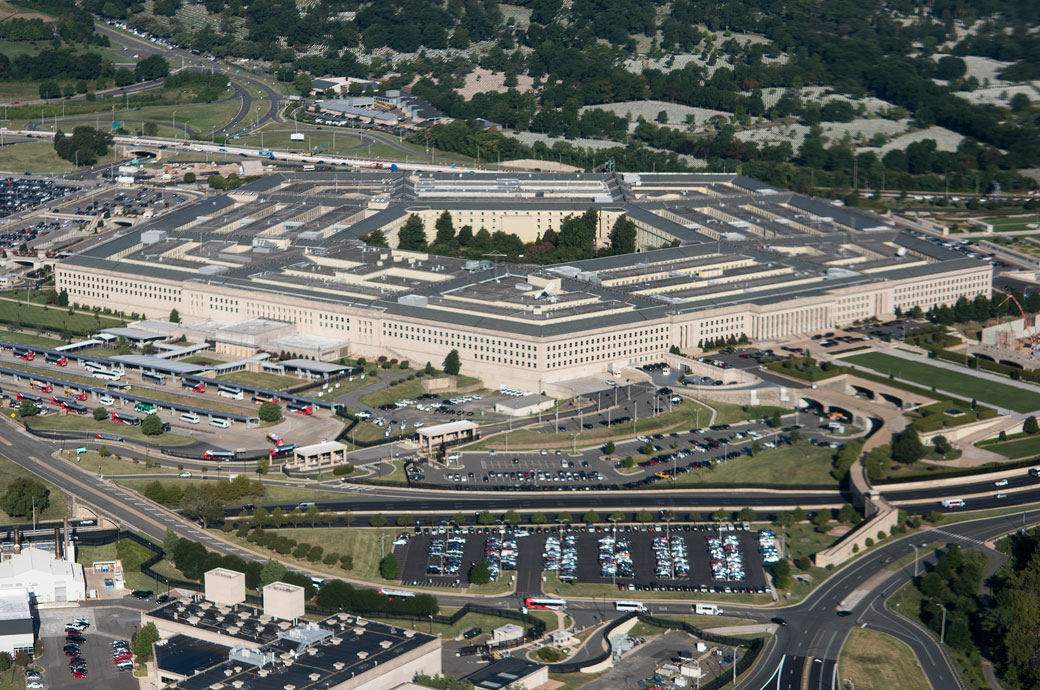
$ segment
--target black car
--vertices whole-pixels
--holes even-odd
[[[142,590],[136,590],[131,593],[131,597],[138,599],[147,601],[154,598],[154,592],[150,591]]]
[[[788,624],[786,620],[782,618],[778,617],[773,617],[770,621],[780,626],[787,626]]]
[[[483,632],[481,628],[477,627],[473,627],[465,631],[463,634],[464,639],[470,640],[478,636]]]
[[[80,635],[73,635],[71,634],[66,636],[66,642],[70,643],[81,644],[86,641],[86,638]]]
[[[838,610],[836,613],[837,616],[842,617],[851,615],[852,612],[848,610]]]

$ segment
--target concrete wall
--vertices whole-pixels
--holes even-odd
[[[898,509],[885,505],[875,516],[848,534],[835,545],[816,554],[814,558],[816,567],[836,566],[851,558],[858,552],[866,548],[866,539],[871,537],[876,543],[878,532],[883,531],[887,536],[898,521]]]

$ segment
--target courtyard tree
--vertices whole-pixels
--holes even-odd
[[[445,358],[443,365],[443,370],[449,375],[453,376],[458,375],[461,368],[461,363],[459,354],[456,349],[452,349]]]

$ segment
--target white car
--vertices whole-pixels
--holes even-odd
[[[182,471],[178,476],[182,478],[190,478],[192,475],[192,473],[188,471]]]
[[[33,681],[28,683],[27,683],[26,687],[32,690],[36,690],[44,688],[44,686],[41,682],[37,681]]]
[[[1007,486],[1009,482],[1008,481],[1007,479],[1003,479],[996,481],[994,484],[995,486],[1000,487]]]

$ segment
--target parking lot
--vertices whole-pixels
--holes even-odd
[[[401,563],[402,584],[410,586],[466,587],[470,566],[485,558],[486,544],[493,538],[501,545],[511,540],[516,542],[516,582],[539,582],[544,568],[555,570],[562,580],[570,576],[561,572],[566,560],[573,566],[573,577],[579,583],[615,583],[636,592],[658,589],[697,592],[759,590],[766,585],[758,532],[744,530],[739,524],[731,526],[682,524],[672,525],[619,525],[616,532],[607,526],[587,527],[583,525],[535,527],[521,531],[515,536],[505,527],[468,528],[458,531],[447,528],[421,528],[394,552]],[[732,543],[731,554],[742,564],[743,578],[714,576],[719,574],[717,553],[713,560],[712,539]],[[631,570],[619,569],[613,573],[602,562],[605,539],[623,544],[630,557]],[[445,556],[430,556],[430,547],[435,540],[456,542],[457,572],[436,572],[445,565]],[[654,546],[659,548],[663,540],[668,540],[672,561],[663,567]],[[547,558],[546,542],[554,539],[559,542],[557,556]],[[515,574],[503,566],[499,579],[508,581]],[[689,564],[687,568],[680,567],[680,550]],[[573,537],[573,546],[568,545],[567,537]],[[619,548],[610,550],[615,558]],[[570,548],[576,553],[562,554]]]
[[[140,625],[140,609],[121,605],[113,605],[40,610],[40,637],[44,644],[43,658],[35,661],[33,665],[43,669],[42,682],[45,688],[104,688],[108,690],[137,690],[138,684],[131,672],[118,670],[112,662],[112,641],[116,639],[129,639]],[[83,635],[87,639],[81,646],[81,654],[86,661],[87,678],[74,678],[69,670],[68,657],[64,655],[65,635],[64,626],[80,616],[92,623]]]

